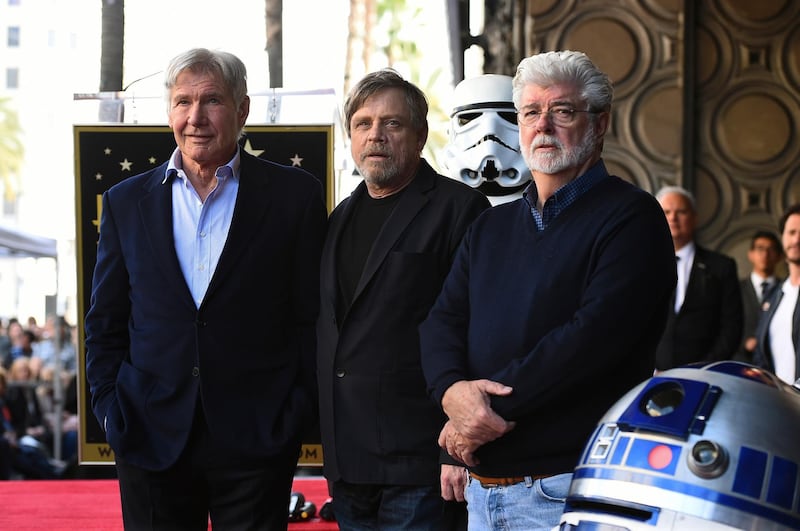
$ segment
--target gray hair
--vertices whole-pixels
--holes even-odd
[[[377,93],[387,89],[400,89],[404,94],[410,114],[411,125],[418,133],[426,133],[428,128],[427,120],[428,108],[427,100],[422,90],[412,83],[406,80],[396,71],[390,68],[386,68],[367,74],[352,88],[344,104],[344,120],[347,133],[350,137],[350,121],[357,110],[362,107],[366,100]]]
[[[663,186],[656,194],[656,199],[660,202],[663,197],[669,194],[678,194],[686,198],[692,210],[692,211],[696,211],[696,203],[694,195],[690,192],[684,188],[679,186]]]
[[[554,84],[569,84],[576,85],[580,91],[580,95],[589,105],[589,110],[597,112],[610,112],[613,95],[613,88],[608,76],[595,66],[585,53],[574,51],[566,50],[540,53],[523,59],[519,64],[512,82],[512,96],[515,107],[519,110],[521,94],[524,87],[531,84],[544,87]]]
[[[169,93],[176,83],[179,75],[186,70],[194,72],[213,74],[219,76],[230,90],[233,98],[237,106],[243,102],[247,94],[247,76],[246,67],[240,59],[231,53],[220,51],[213,51],[203,48],[194,48],[180,54],[171,60],[165,72],[165,86],[167,93],[167,99],[169,99]]]

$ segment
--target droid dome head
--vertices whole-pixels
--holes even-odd
[[[516,112],[512,98],[512,79],[509,75],[485,74],[461,81],[456,87],[454,93],[454,107],[451,114],[449,129],[449,141],[444,151],[444,164],[450,176],[484,192],[488,197],[510,195],[522,189],[530,179],[530,174],[520,150]]]
[[[607,530],[624,531],[697,530],[711,531],[800,529],[800,393],[798,389],[781,381],[771,372],[741,362],[724,361],[689,365],[662,372],[631,390],[614,405],[599,422],[574,473],[560,527],[560,531]]]

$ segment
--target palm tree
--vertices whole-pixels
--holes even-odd
[[[367,72],[371,70],[370,59],[374,46],[373,31],[376,20],[376,0],[350,0],[350,8],[348,20],[348,27],[343,94],[349,93],[356,70],[355,65],[356,56],[360,50],[363,71]]]
[[[125,27],[124,20],[124,0],[102,0],[101,54],[100,91],[121,91],[123,87],[122,83],[123,73],[124,31]]]
[[[124,26],[124,0],[102,0],[102,11],[100,85],[99,90],[115,92],[123,90]],[[99,101],[99,118],[101,122],[122,122],[124,107],[122,100],[115,99],[109,100],[104,99]]]
[[[266,18],[266,50],[268,55],[269,73],[269,82],[271,88],[278,88],[283,86],[283,53],[282,30],[282,0],[265,0]]]
[[[20,139],[21,129],[17,113],[9,107],[10,98],[0,98],[0,178],[2,178],[4,192],[3,197],[5,202],[13,203],[21,188],[21,180],[19,174],[24,156],[24,148]]]
[[[422,89],[428,99],[429,106],[428,121],[432,126],[422,155],[436,168],[437,164],[435,155],[448,141],[446,133],[432,124],[447,123],[448,113],[442,109],[436,85],[442,73],[442,68],[437,68],[428,74],[427,78],[423,77],[423,53],[414,39],[402,38],[402,28],[418,26],[423,13],[421,8],[412,9],[406,0],[378,0],[376,18],[386,28],[388,38],[385,45],[381,49],[386,58],[388,66],[392,67],[401,62],[407,64],[409,71],[409,80]]]
[[[344,70],[344,80],[343,93],[348,94],[351,87],[351,74],[353,66],[354,47],[356,42],[357,30],[359,26],[358,16],[359,8],[362,3],[360,0],[350,0],[350,9],[348,17],[348,27],[346,51]]]
[[[418,65],[421,54],[415,41],[404,40],[400,38],[401,31],[406,24],[413,23],[421,13],[421,8],[410,11],[406,0],[381,0],[377,6],[377,16],[378,20],[388,19],[387,35],[388,39],[387,45],[383,48],[389,66],[393,66],[397,61],[404,61]]]

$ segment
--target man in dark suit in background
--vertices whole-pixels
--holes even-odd
[[[321,304],[318,331],[318,376],[325,477],[330,481],[335,515],[341,529],[422,530],[451,530],[454,505],[443,501],[442,496],[462,500],[466,474],[463,466],[443,465],[440,472],[437,438],[445,420],[439,407],[428,397],[421,367],[418,326],[425,318],[449,270],[453,256],[469,224],[490,205],[486,196],[462,183],[437,174],[421,156],[428,134],[426,97],[420,90],[389,68],[366,75],[351,91],[344,108],[346,130],[351,139],[351,155],[364,181],[332,213],[322,259]]]
[[[776,267],[783,258],[783,253],[780,240],[773,232],[760,230],[753,235],[747,257],[752,267],[750,274],[740,280],[740,287],[743,309],[743,338],[734,360],[752,363],[757,341],[755,334],[762,307],[763,302],[767,300],[770,294],[782,281],[776,274]]]
[[[656,196],[664,211],[668,222],[676,254],[677,280],[673,309],[669,314],[665,330],[656,352],[656,369],[660,371],[694,362],[731,359],[738,348],[742,335],[743,313],[736,262],[728,256],[703,248],[695,243],[694,236],[697,220],[695,201],[691,193],[681,187],[672,186],[661,189]]]
[[[315,358],[315,326],[319,304],[319,260],[327,222],[321,183],[306,171],[274,164],[249,155],[236,145],[249,112],[245,66],[232,54],[195,48],[174,58],[167,67],[168,121],[178,146],[166,164],[118,183],[103,195],[100,231],[90,308],[86,317],[86,370],[92,396],[92,408],[115,454],[125,529],[207,530],[209,515],[214,529],[287,529],[289,497],[303,432],[316,411]]]

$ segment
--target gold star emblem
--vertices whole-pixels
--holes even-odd
[[[253,155],[257,157],[261,155],[265,150],[258,150],[253,148],[249,139],[247,139],[244,146],[244,150],[248,153]]]
[[[121,171],[131,171],[132,162],[128,161],[127,157],[121,162],[119,163],[121,167]]]

